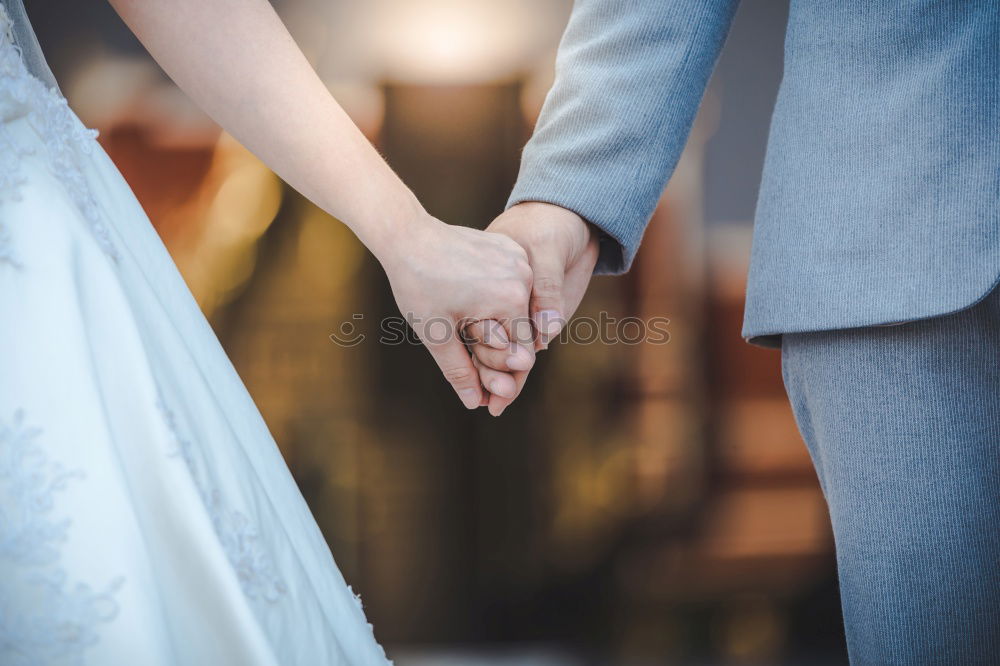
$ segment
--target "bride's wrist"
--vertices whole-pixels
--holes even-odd
[[[388,269],[414,256],[428,241],[430,235],[444,223],[429,215],[417,201],[395,216],[391,224],[387,225],[380,237],[368,246],[384,268]]]

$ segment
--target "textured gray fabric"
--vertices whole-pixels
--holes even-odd
[[[782,343],[782,368],[787,391],[799,426],[814,461],[829,507],[836,544],[840,587],[848,647],[852,664],[1000,664],[1000,381],[1000,290],[995,290],[978,305],[955,314],[897,326],[785,334]]]
[[[925,318],[963,309],[987,294],[1000,276],[1000,2],[993,0],[792,0],[787,31],[784,76],[774,114],[757,212],[743,335],[760,343],[776,344],[775,334],[865,326]],[[681,153],[696,110],[735,11],[737,0],[577,0],[559,52],[555,83],[545,103],[534,135],[524,151],[520,175],[508,205],[528,200],[549,201],[575,211],[606,232],[598,272],[620,272],[628,269],[658,198]]]

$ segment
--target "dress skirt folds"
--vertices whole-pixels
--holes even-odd
[[[27,72],[0,4],[0,488],[0,664],[274,665],[387,664],[358,600],[343,579],[264,422],[135,197],[107,156],[57,92]]]

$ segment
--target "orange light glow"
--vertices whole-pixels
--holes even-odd
[[[453,0],[400,0],[380,4],[374,24],[376,48],[382,57],[385,74],[390,79],[423,84],[453,84],[491,81],[507,78],[517,73],[535,53],[540,23],[529,2],[464,2]]]

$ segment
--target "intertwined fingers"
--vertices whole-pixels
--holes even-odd
[[[473,322],[464,328],[464,337],[472,354],[481,384],[489,392],[488,406],[491,414],[497,416],[516,398],[523,386],[535,359],[532,332],[528,337],[527,344],[509,342],[503,346],[497,343],[495,335],[498,322],[488,320]],[[524,340],[523,333],[517,339]]]
[[[413,327],[416,333],[431,354],[446,380],[451,385],[466,408],[473,409],[481,405],[485,398],[477,369],[460,337],[452,330],[442,330],[447,325],[445,321],[441,320],[431,324]]]

